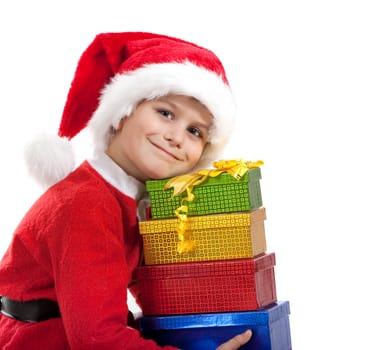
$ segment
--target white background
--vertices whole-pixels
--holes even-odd
[[[227,158],[263,159],[261,187],[267,212],[266,231],[268,250],[277,253],[276,280],[279,300],[289,300],[291,307],[291,332],[294,350],[336,349],[372,349],[373,285],[373,178],[373,152],[374,34],[374,12],[369,1],[320,0],[310,1],[194,1],[76,1],[66,2],[14,0],[0,3],[0,85],[1,117],[0,140],[1,177],[0,186],[0,254],[4,252],[14,229],[26,210],[41,192],[28,177],[24,168],[22,149],[25,141],[41,130],[57,131],[59,120],[78,57],[97,33],[109,31],[151,31],[183,38],[211,48],[223,61],[238,103],[238,126],[235,139],[227,151]]]

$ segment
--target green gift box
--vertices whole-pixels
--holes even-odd
[[[262,207],[262,198],[260,184],[261,172],[259,167],[255,167],[248,170],[243,177],[239,180],[228,173],[224,172],[215,177],[209,177],[203,182],[193,188],[194,200],[190,202],[186,203],[188,207],[188,216],[193,216],[235,212],[250,211]],[[146,188],[150,197],[150,202],[151,218],[156,219],[176,217],[175,210],[182,204],[182,199],[187,196],[185,192],[179,195],[173,197],[173,188],[163,189],[169,179],[161,180],[150,180],[146,182]]]

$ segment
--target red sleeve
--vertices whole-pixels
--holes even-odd
[[[96,350],[109,349],[113,350],[136,349],[162,349],[151,340],[146,340],[142,338],[138,331],[128,326],[127,321],[128,310],[127,303],[127,289],[134,266],[129,266],[131,261],[127,257],[130,252],[126,246],[124,236],[132,234],[131,228],[126,226],[126,218],[123,207],[114,196],[95,191],[93,196],[91,192],[76,194],[71,203],[52,213],[56,216],[51,220],[53,227],[49,227],[50,234],[47,241],[54,277],[57,298],[60,308],[64,326],[71,349],[87,349]],[[164,347],[163,349],[176,349],[173,347]]]

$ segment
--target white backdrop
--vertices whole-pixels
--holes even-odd
[[[374,349],[371,337],[374,289],[372,285],[373,249],[371,244],[374,228],[372,216],[374,192],[373,183],[373,139],[374,47],[374,12],[369,1],[320,0],[310,1],[237,1],[198,1],[85,1],[63,2],[15,0],[1,3],[0,39],[1,43],[0,70],[1,107],[0,150],[1,165],[0,198],[0,255],[4,252],[14,229],[27,209],[41,192],[25,173],[22,155],[23,143],[39,130],[57,131],[59,120],[78,57],[98,32],[115,31],[151,31],[180,37],[211,48],[223,61],[238,103],[238,126],[235,138],[227,152],[227,158],[264,159],[261,184],[264,204],[267,210],[266,232],[268,250],[277,253],[276,280],[279,300],[289,300],[291,307],[291,333],[294,350],[336,349]]]

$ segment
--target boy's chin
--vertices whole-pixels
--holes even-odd
[[[176,170],[172,171],[168,171],[165,169],[157,169],[160,171],[155,171],[149,174],[149,179],[154,180],[160,180],[168,178],[171,178],[178,175],[184,174],[188,172],[189,171],[181,169],[178,171]]]
[[[149,176],[149,180],[160,180],[170,178],[174,176],[175,176],[175,175],[168,173],[164,173],[160,174],[158,173],[156,174],[151,174],[153,175]]]
[[[191,173],[196,165],[197,164],[191,164],[191,162],[180,162],[176,163],[160,162],[153,162],[152,164],[148,163],[144,169],[143,167],[143,173],[147,175],[147,179],[158,180],[170,178],[180,175]]]

